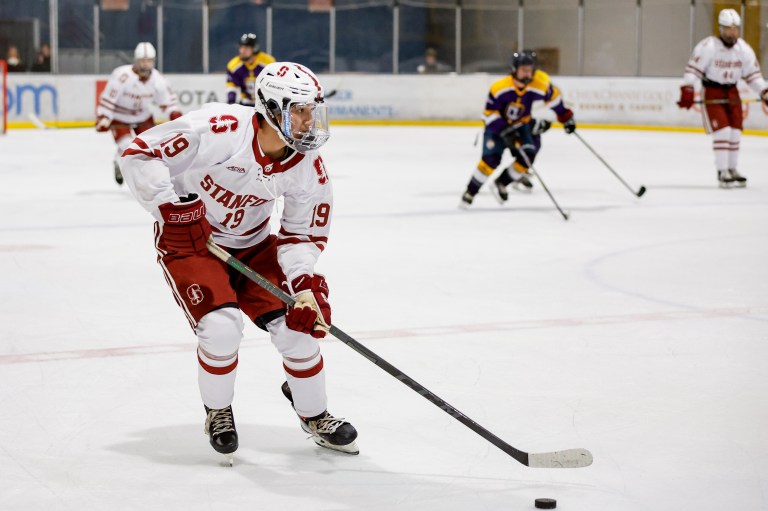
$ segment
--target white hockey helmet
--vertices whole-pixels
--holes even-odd
[[[324,102],[324,90],[317,78],[310,70],[303,66],[292,62],[275,62],[266,66],[259,74],[256,80],[256,97],[255,107],[288,146],[301,153],[318,148],[324,144],[330,137],[327,111],[327,107]]]
[[[145,59],[150,59],[154,60],[156,57],[156,51],[154,47],[151,43],[147,42],[140,42],[136,47],[134,53],[134,60]]]
[[[718,18],[718,25],[722,27],[730,27],[734,26],[739,27],[741,26],[741,19],[739,14],[733,9],[727,8],[720,11]]]
[[[156,57],[156,51],[153,45],[148,42],[140,42],[135,49],[134,54],[134,68],[139,75],[143,77],[149,77],[154,66],[154,61]],[[153,62],[145,62],[150,59]]]

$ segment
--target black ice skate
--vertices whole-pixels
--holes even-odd
[[[238,449],[239,443],[231,405],[222,409],[211,409],[205,406],[207,415],[204,429],[205,433],[209,435],[211,446],[218,452],[227,455],[227,460],[231,466],[233,462],[232,454]]]
[[[113,165],[114,165],[114,178],[118,185],[122,185],[124,181],[121,171],[117,162],[115,161]]]
[[[474,199],[475,195],[470,193],[469,191],[465,191],[463,195],[462,196],[461,201],[459,205],[459,207],[463,209],[467,209],[471,206]]]
[[[509,196],[507,188],[504,184],[503,185],[497,177],[494,181],[491,187],[492,194],[493,194],[499,204],[502,205],[507,201]]]
[[[729,169],[728,173],[733,181],[733,185],[739,187],[746,187],[747,178],[743,176],[734,169]]]
[[[513,185],[512,186],[516,189],[520,191],[524,191],[529,192],[532,190],[533,186],[532,182],[531,182],[526,174],[520,174],[519,178],[513,181]]]
[[[734,180],[730,172],[731,171],[718,171],[718,179],[720,188],[729,188],[734,184]]]
[[[302,429],[309,434],[315,443],[322,447],[350,454],[359,454],[359,449],[355,441],[358,435],[356,429],[343,418],[336,418],[326,411],[318,416],[305,419],[299,416]],[[281,389],[286,398],[293,404],[292,394],[288,383],[284,382]]]

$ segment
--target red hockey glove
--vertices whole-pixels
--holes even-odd
[[[176,119],[182,116],[182,113],[179,111],[173,111],[169,113],[169,118],[171,121]]]
[[[180,198],[180,203],[166,203],[159,206],[159,210],[162,216],[164,223],[161,237],[168,249],[183,255],[190,255],[194,254],[203,255],[207,253],[206,243],[211,234],[211,227],[205,216],[206,209],[204,204],[197,194],[190,194],[189,196]]]
[[[294,278],[288,287],[288,291],[296,301],[295,305],[289,308],[286,315],[286,326],[293,330],[308,334],[316,338],[324,338],[331,325],[331,309],[327,299],[329,292],[324,276],[317,274],[311,276],[306,273]]]
[[[112,122],[109,118],[103,116],[99,116],[96,121],[95,127],[97,132],[105,132],[109,130]]]
[[[567,134],[571,134],[575,131],[576,127],[573,111],[567,108],[562,114],[557,114],[558,121],[562,123],[565,131]]]
[[[693,105],[694,101],[694,88],[689,85],[681,86],[680,98],[677,104],[680,108],[690,109]]]

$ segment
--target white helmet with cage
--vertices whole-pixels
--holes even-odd
[[[266,66],[259,74],[256,81],[256,109],[265,119],[287,145],[301,153],[320,148],[330,137],[327,111],[327,107],[324,102],[324,90],[315,75],[306,67],[290,62],[275,62]]]
[[[134,69],[142,76],[149,76],[154,66],[154,61],[156,57],[156,51],[153,45],[148,42],[140,42],[136,47],[134,53]]]
[[[722,27],[730,27],[734,26],[739,27],[741,26],[741,19],[739,14],[733,9],[727,8],[720,11],[718,18],[718,25]]]

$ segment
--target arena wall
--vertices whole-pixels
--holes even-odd
[[[479,124],[489,86],[500,76],[485,74],[457,75],[356,75],[324,75],[320,77],[327,91],[337,91],[329,101],[332,123],[414,124]],[[561,89],[566,102],[573,109],[580,127],[593,126],[614,128],[701,129],[702,123],[699,106],[687,111],[679,109],[676,104],[681,78],[583,77],[557,76],[552,79]],[[96,99],[108,76],[9,74],[8,117],[10,129],[46,126],[67,127],[93,126]],[[176,91],[183,111],[190,111],[207,102],[225,100],[223,75],[169,74],[168,79]],[[745,130],[759,134],[768,134],[768,109],[762,103],[745,103]],[[743,98],[756,98],[755,94],[743,82],[740,86]],[[538,110],[541,116],[551,116],[552,111]]]

